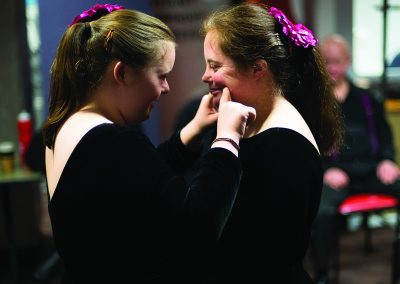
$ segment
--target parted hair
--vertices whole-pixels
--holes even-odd
[[[284,97],[296,107],[308,124],[322,153],[328,155],[340,146],[343,140],[343,121],[340,109],[334,95],[329,75],[318,47],[303,48],[295,45],[293,41],[282,32],[282,26],[268,11],[268,5],[244,3],[225,9],[217,10],[208,16],[203,22],[202,31],[203,36],[212,31],[217,33],[220,50],[234,61],[238,70],[244,70],[254,65],[255,61],[259,59],[265,59],[277,85]]]
[[[43,137],[45,145],[51,149],[54,147],[55,138],[60,128],[70,115],[77,111],[86,103],[99,84],[108,65],[114,60],[119,60],[138,70],[145,68],[159,55],[161,42],[166,41],[175,42],[175,37],[172,31],[160,20],[144,13],[134,10],[123,9],[123,10],[114,11],[91,22],[78,22],[69,27],[62,36],[50,71],[51,77],[49,103],[49,116],[43,128]]]

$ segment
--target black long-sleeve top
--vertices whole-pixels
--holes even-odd
[[[156,149],[143,134],[126,127],[122,127],[111,124],[102,124],[89,131],[76,146],[65,166],[49,205],[49,211],[56,247],[65,266],[66,272],[65,283],[197,283],[201,278],[201,262],[207,262],[207,251],[213,247],[220,236],[236,195],[241,175],[241,168],[237,157],[227,150],[219,148],[211,149],[201,160],[196,176],[190,184],[186,184],[180,175],[194,160],[196,156],[187,151],[177,134]]]
[[[319,154],[312,144],[302,135],[290,129],[282,128],[270,128],[250,138],[241,140],[239,157],[243,166],[243,175],[236,201],[217,247],[213,273],[216,279],[215,283],[283,283],[288,284],[313,283],[305,271],[302,264],[309,242],[313,222],[318,210],[322,186],[322,166]]]
[[[344,117],[345,135],[345,143],[338,153],[329,158],[324,159],[324,166],[325,170],[332,167],[337,167],[343,170],[352,178],[362,178],[375,173],[378,163],[383,160],[387,159],[394,160],[394,150],[391,130],[386,119],[383,104],[379,101],[368,91],[357,87],[350,83],[350,91],[345,101],[341,104],[342,112]],[[377,149],[374,153],[372,140],[375,134],[377,142]],[[370,125],[368,121],[369,120],[367,112],[368,104],[370,107],[372,124]],[[367,95],[369,103],[362,103]]]

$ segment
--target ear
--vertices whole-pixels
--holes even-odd
[[[113,74],[114,80],[118,83],[124,83],[126,71],[126,64],[121,61],[118,61],[114,66],[113,70]]]
[[[258,79],[262,77],[267,73],[268,65],[268,64],[265,59],[257,59],[252,66],[252,73],[255,78]]]

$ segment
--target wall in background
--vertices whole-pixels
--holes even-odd
[[[29,71],[25,68],[30,65],[27,64],[26,43],[26,39],[23,35],[25,34],[24,5],[24,1],[10,0],[3,0],[0,12],[0,32],[1,36],[0,53],[0,62],[1,66],[0,71],[0,141],[8,141],[17,142],[17,136],[16,121],[17,115],[22,109],[27,107],[25,104],[25,99],[29,94],[29,79],[28,81]]]

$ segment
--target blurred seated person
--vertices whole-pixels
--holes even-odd
[[[351,62],[348,45],[344,38],[339,35],[331,35],[322,42],[320,48],[327,65],[327,69],[333,84],[335,95],[343,112],[345,128],[345,135],[344,146],[328,158],[324,159],[324,183],[319,211],[314,224],[314,230],[311,245],[311,251],[317,274],[317,283],[329,283],[328,268],[336,233],[337,209],[341,202],[351,194],[360,193],[382,193],[400,197],[400,191],[399,168],[394,161],[395,156],[391,130],[387,122],[382,102],[372,95],[369,91],[356,87],[349,79],[346,74]]]

